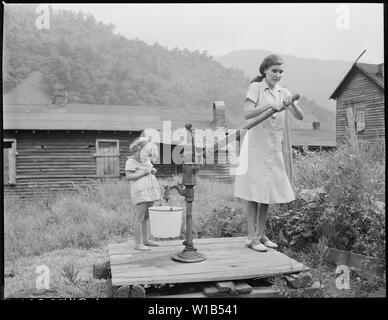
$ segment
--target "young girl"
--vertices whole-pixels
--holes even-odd
[[[135,249],[143,251],[148,251],[151,249],[147,246],[157,246],[159,245],[149,239],[149,217],[148,208],[153,206],[155,200],[161,200],[161,195],[158,183],[155,176],[156,171],[151,162],[155,160],[158,156],[157,146],[146,138],[141,137],[132,143],[129,148],[132,156],[128,157],[125,168],[126,174],[126,178],[125,179],[130,181],[130,195],[134,210],[135,218]]]

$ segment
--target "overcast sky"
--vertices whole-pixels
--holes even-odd
[[[366,48],[367,51],[359,62],[380,63],[384,60],[383,25],[383,4],[259,4],[249,3],[247,4],[74,4],[53,5],[53,8],[64,8],[93,14],[97,20],[106,23],[113,23],[116,27],[115,32],[131,39],[137,38],[151,44],[157,42],[171,49],[175,47],[193,50],[207,51],[212,55],[219,55],[242,49],[260,49],[307,58],[334,59],[352,61]]]

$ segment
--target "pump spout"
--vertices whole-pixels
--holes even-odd
[[[186,189],[184,185],[180,184],[176,184],[174,185],[164,185],[163,199],[164,199],[166,203],[168,203],[171,197],[171,189],[176,189],[179,194],[184,197],[186,196]]]

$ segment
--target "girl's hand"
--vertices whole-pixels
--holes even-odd
[[[157,170],[158,169],[152,168],[151,170],[151,174],[156,174]]]
[[[152,170],[153,168],[148,167],[144,169],[144,173],[147,174],[151,174],[152,172]]]

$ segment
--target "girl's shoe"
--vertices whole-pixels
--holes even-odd
[[[265,236],[264,235],[261,239],[262,244],[267,247],[270,248],[274,249],[278,248],[278,245],[275,243],[271,241]]]
[[[246,245],[247,247],[252,249],[252,250],[261,252],[265,252],[267,251],[267,247],[263,244],[262,244],[258,238],[256,238],[252,240],[246,240]]]

